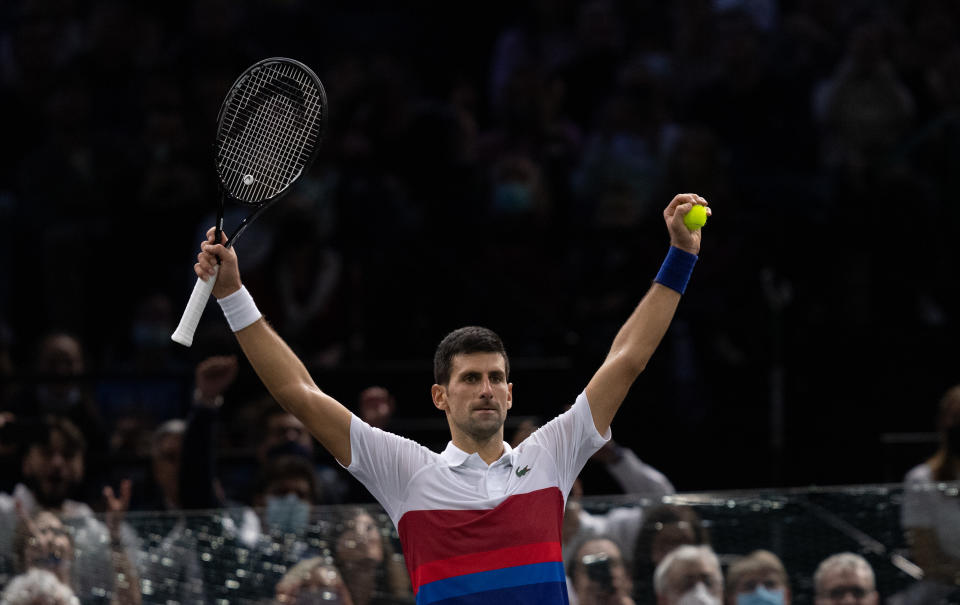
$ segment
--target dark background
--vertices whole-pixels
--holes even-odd
[[[40,335],[61,328],[78,333],[86,346],[88,379],[110,421],[135,417],[143,429],[186,411],[194,364],[208,354],[237,351],[216,305],[208,306],[194,348],[182,349],[168,340],[194,281],[191,264],[215,209],[216,182],[210,151],[218,106],[230,82],[252,62],[271,55],[298,58],[318,72],[330,98],[330,127],[320,158],[286,201],[254,224],[237,246],[245,281],[267,316],[304,359],[322,388],[350,406],[363,386],[384,384],[400,401],[397,430],[442,448],[446,426],[429,401],[432,349],[448,330],[471,323],[498,330],[512,356],[516,416],[548,418],[574,399],[601,361],[616,330],[648,287],[669,244],[659,213],[676,192],[698,192],[714,207],[698,265],[671,330],[616,418],[614,436],[687,490],[897,481],[936,448],[931,438],[938,396],[956,381],[957,289],[954,266],[960,65],[958,4],[943,0],[728,2],[685,1],[431,3],[200,0],[137,4],[113,0],[15,0],[0,7],[0,306],[6,383],[19,386],[37,379],[31,360]],[[262,394],[247,365],[227,397],[235,407]],[[588,474],[588,491],[616,491],[601,474]],[[329,294],[312,310],[303,302],[325,287],[318,277],[330,277]]]

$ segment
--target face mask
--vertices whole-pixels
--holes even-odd
[[[498,211],[509,214],[528,211],[533,206],[532,194],[529,187],[521,183],[513,182],[506,182],[495,186],[493,194],[493,205]]]
[[[677,602],[677,605],[720,605],[719,599],[713,596],[702,582],[699,582],[694,588],[683,594]]]
[[[271,529],[290,534],[297,534],[304,530],[308,524],[311,508],[310,503],[303,501],[293,494],[288,494],[282,497],[268,495],[266,499],[266,520]]]
[[[784,605],[784,593],[783,589],[779,589],[771,591],[762,586],[758,586],[754,592],[737,594],[737,605]]]
[[[272,447],[265,453],[268,458],[287,456],[296,456],[301,457],[309,461],[313,459],[313,453],[309,448],[298,442],[292,441],[285,441]]]
[[[66,413],[80,402],[82,398],[82,392],[80,388],[72,385],[67,388],[54,388],[47,385],[39,385],[36,390],[36,394],[39,405],[44,411],[52,413],[62,414]]]
[[[139,348],[165,348],[169,339],[169,329],[165,324],[146,322],[137,322],[132,326],[131,333],[131,339]]]

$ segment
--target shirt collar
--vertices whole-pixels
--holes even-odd
[[[488,466],[477,453],[469,454],[456,446],[450,441],[441,454],[441,458],[451,466],[464,466],[480,468],[487,468]],[[503,441],[504,451],[502,455],[494,464],[502,461],[506,464],[513,465],[513,449],[510,444]]]

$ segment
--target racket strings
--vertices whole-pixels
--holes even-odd
[[[225,110],[218,139],[219,147],[218,162],[224,184],[231,193],[240,200],[255,203],[275,195],[287,187],[299,175],[317,143],[324,105],[311,77],[290,65],[285,65],[279,70],[267,66],[250,75],[232,97]]]
[[[291,123],[290,116],[296,116],[298,112],[289,99],[274,96],[265,104],[261,104],[246,121],[246,126],[238,145],[227,147],[228,157],[233,160],[233,174],[229,185],[235,189],[245,189],[245,193],[256,199],[272,196],[289,184],[299,173],[303,162],[298,156],[304,146],[303,142],[309,138],[302,127]],[[243,180],[248,174],[255,179],[255,185]]]
[[[267,107],[258,107],[253,116],[239,108],[249,104],[239,104],[235,111],[237,115],[245,117],[244,123],[247,123],[248,137],[252,136],[261,143],[254,154],[258,159],[263,158],[271,150],[268,142],[278,143],[276,140],[264,139],[267,135],[287,136],[288,147],[275,149],[273,151],[283,151],[291,158],[296,158],[298,154],[303,155],[304,148],[311,138],[310,131],[304,128],[305,122],[316,119],[316,111],[309,112],[314,115],[304,116],[295,105],[301,105],[306,110],[318,108],[318,103],[303,103],[301,98],[291,107],[289,100],[292,92],[302,97],[302,92],[313,92],[308,88],[291,90],[280,91],[286,96],[280,98],[274,94],[269,95],[270,102]],[[264,82],[259,91],[255,92],[256,87],[248,87],[246,97],[262,94],[262,88],[274,88],[278,84],[282,85],[282,80]],[[297,167],[295,163],[288,162],[286,173],[276,179],[282,182],[291,176]],[[279,118],[272,124],[264,120],[271,115]],[[284,107],[276,107],[277,100],[285,98]],[[254,118],[252,127],[250,127],[251,118]]]

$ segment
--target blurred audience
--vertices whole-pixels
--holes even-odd
[[[881,601],[876,589],[874,571],[870,564],[860,555],[848,551],[829,556],[818,564],[813,577],[816,605],[829,605],[843,603],[851,603],[861,605],[876,605]]]
[[[725,605],[790,605],[792,597],[787,572],[781,560],[772,552],[765,550],[756,550],[745,556],[738,558],[727,568],[725,580]]]
[[[912,560],[923,570],[922,586],[914,587],[914,594],[929,592],[929,598],[954,592],[960,597],[960,508],[957,504],[956,487],[951,488],[960,478],[960,385],[951,387],[941,398],[936,426],[940,446],[932,457],[911,469],[904,478],[904,493],[901,518]]]
[[[280,605],[303,605],[320,602],[332,605],[354,605],[349,592],[337,568],[324,557],[312,557],[299,562],[290,569],[277,584],[275,588],[275,604]]]
[[[636,545],[632,558],[633,571],[632,575],[635,587],[634,596],[638,603],[651,603],[655,594],[653,583],[655,571],[669,553],[683,545],[710,546],[710,537],[699,516],[692,507],[673,504],[663,504],[649,508],[645,513],[642,525],[636,538]]]
[[[766,395],[743,391],[741,378],[767,372],[770,359],[755,302],[759,265],[733,275],[721,269],[755,257],[797,288],[796,320],[772,329],[791,352],[786,387],[811,401],[820,388],[842,399],[830,373],[801,360],[821,360],[824,339],[848,342],[836,355],[867,367],[910,367],[856,396],[901,400],[926,378],[951,371],[957,280],[950,280],[952,239],[928,237],[930,225],[952,225],[960,216],[952,197],[960,184],[960,12],[954,2],[686,1],[668,3],[538,2],[462,8],[468,28],[453,27],[445,10],[415,16],[402,5],[326,7],[296,0],[242,6],[221,1],[128,5],[114,0],[15,1],[0,8],[0,112],[12,116],[0,154],[0,221],[5,252],[40,247],[32,269],[0,269],[0,374],[4,379],[0,423],[0,546],[10,546],[18,521],[16,501],[39,527],[56,514],[71,531],[77,594],[84,603],[115,570],[105,562],[116,529],[129,554],[138,537],[144,593],[159,601],[203,602],[192,553],[208,548],[219,597],[234,598],[224,578],[261,556],[277,568],[229,578],[284,603],[324,595],[357,605],[404,592],[384,584],[398,565],[386,537],[379,554],[368,521],[354,519],[343,540],[344,569],[330,568],[331,544],[307,543],[303,529],[318,523],[315,505],[361,501],[355,486],[291,414],[245,390],[236,360],[207,357],[229,333],[209,309],[191,354],[168,340],[186,283],[182,263],[217,193],[209,163],[209,125],[232,78],[266,48],[286,48],[320,71],[336,114],[316,163],[288,200],[290,210],[269,218],[244,240],[268,317],[320,370],[352,369],[370,361],[407,360],[455,318],[469,313],[512,334],[514,350],[531,360],[551,352],[576,361],[602,354],[610,319],[630,312],[637,279],[599,288],[606,275],[648,275],[645,249],[663,244],[648,236],[650,200],[680,189],[704,190],[731,217],[703,269],[725,277],[700,281],[690,300],[696,312],[670,340],[680,364],[648,369],[649,384],[675,395],[693,441],[719,434],[710,411]],[[906,474],[902,522],[911,556],[926,576],[911,595],[949,595],[960,569],[960,522],[951,485],[960,477],[959,394],[952,388],[941,402],[938,452]],[[710,545],[704,525],[689,506],[614,506],[603,516],[583,509],[579,482],[566,503],[564,545],[591,543],[631,572],[635,601],[652,602],[655,567],[680,545]],[[726,601],[790,603],[791,588],[768,556],[755,552],[730,566]],[[613,441],[593,459],[629,494],[654,501],[674,491],[670,480]],[[94,518],[94,510],[126,507],[126,496],[105,498],[101,485],[140,467],[136,508],[168,512],[137,535]],[[371,386],[358,395],[358,415],[381,429],[404,427],[393,391]],[[697,583],[663,574],[657,600],[716,603],[716,583],[708,564]],[[145,245],[104,272],[101,262],[133,225],[145,225]],[[872,317],[924,346],[880,347],[860,327]],[[826,600],[877,600],[872,581],[826,587]],[[34,586],[51,585],[41,570],[9,582],[3,602],[23,602]],[[742,468],[697,465],[705,483],[753,480]],[[182,510],[221,507],[228,511],[209,527],[185,521]],[[279,563],[260,552],[275,535],[298,546]],[[851,278],[810,246],[812,231],[821,248],[860,267]],[[453,301],[435,290],[435,275],[445,276],[469,295]],[[903,250],[921,247],[930,253],[922,267],[902,268]],[[229,439],[216,435],[225,392],[235,386],[239,396],[223,414]],[[151,283],[128,279],[124,297],[102,295],[148,265]],[[293,23],[252,38],[240,35],[256,23]],[[810,286],[819,282],[841,284],[843,304]],[[528,297],[500,296],[518,283],[537,284]],[[3,578],[14,572],[11,548],[0,548]],[[480,240],[455,237],[466,223],[484,229]],[[773,218],[783,229],[748,223],[750,214]],[[513,323],[517,304],[535,310],[522,325]],[[801,467],[828,473],[804,449]],[[880,204],[866,222],[850,207]],[[713,385],[710,394],[660,384]],[[847,462],[872,481],[881,472]],[[318,22],[327,47],[312,44]]]
[[[82,501],[73,500],[84,480],[85,466],[85,440],[76,426],[64,417],[46,416],[38,421],[22,425],[22,483],[17,484],[11,494],[0,494],[0,568],[9,573],[13,562],[10,558],[21,520],[45,511],[72,529],[73,546],[78,555],[73,566],[76,592],[83,602],[104,591],[113,592],[115,555],[120,553],[129,561],[136,561],[137,539],[131,528],[123,522],[123,515],[129,505],[131,485],[129,481],[123,481],[120,496],[115,496],[111,487],[103,487],[107,516],[104,522],[98,519],[92,508]],[[133,573],[127,573],[126,578],[134,577]]]
[[[346,508],[345,516],[335,540],[334,556],[355,605],[397,605],[413,603],[414,600],[404,559],[389,536],[384,533],[385,524],[376,521],[370,512],[362,508]]]
[[[79,601],[70,588],[50,572],[39,568],[31,568],[30,570],[13,578],[6,586],[0,596],[0,605],[79,605]]]
[[[658,605],[720,605],[722,601],[724,581],[718,557],[709,546],[682,545],[678,547],[665,556],[655,570],[653,582]]]
[[[568,582],[571,589],[570,600],[572,605],[635,605],[631,595],[633,586],[621,552],[616,543],[611,539],[602,537],[586,538],[573,545],[573,554],[567,569]]]

